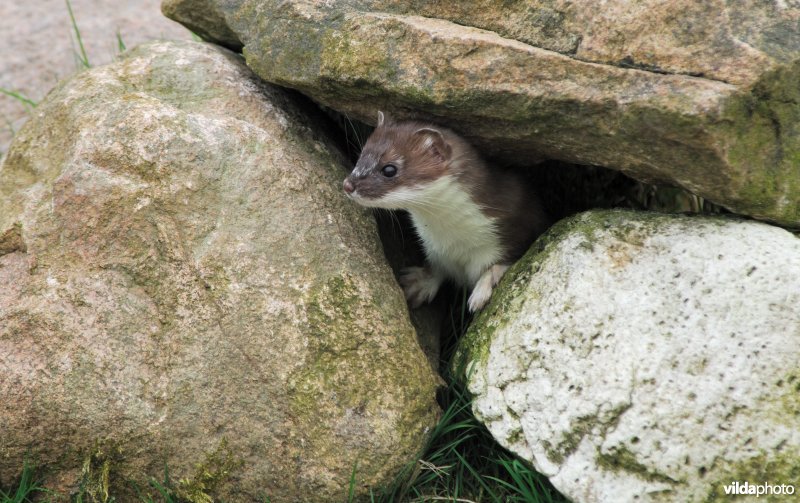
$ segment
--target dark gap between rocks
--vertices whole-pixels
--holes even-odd
[[[670,186],[649,184],[633,179],[618,171],[598,166],[584,166],[558,160],[549,160],[522,168],[538,190],[538,194],[553,222],[587,210],[617,208],[647,211],[701,213],[718,213],[726,211],[680,188]],[[467,328],[471,317],[463,313],[466,294],[447,281],[433,303],[410,311],[412,320],[420,335],[420,343],[432,366],[444,375],[446,366],[459,338]],[[407,214],[402,211],[373,210],[386,258],[397,278],[404,267],[423,265],[425,256]],[[372,132],[373,127],[315,102],[296,91],[290,91],[300,100],[317,109],[311,118],[326,123],[324,127],[349,162],[350,170],[358,158],[363,144]],[[485,158],[489,165],[503,166],[492,158]],[[343,180],[347,173],[342,173]]]

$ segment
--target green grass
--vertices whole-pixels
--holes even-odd
[[[33,111],[33,109],[37,107],[37,102],[31,99],[20,92],[0,87],[0,93],[13,99],[20,103],[30,117]],[[16,129],[12,120],[4,115],[2,120],[6,123],[6,127],[10,132],[12,137],[16,135]],[[2,152],[0,152],[0,157],[2,157]]]
[[[117,45],[117,49],[120,54],[126,51],[128,49],[127,48],[119,31],[117,31],[116,35]]]
[[[0,503],[25,503],[33,501],[34,496],[38,500],[49,491],[41,487],[40,488],[33,466],[26,460],[23,465],[22,472],[16,484],[16,487],[7,492],[0,489]]]
[[[71,26],[76,39],[79,51],[75,52],[76,59],[79,65],[79,69],[91,67],[82,38],[81,33],[77,25],[71,5],[70,0],[65,0],[68,12],[71,22]],[[38,103],[20,92],[0,87],[0,93],[10,97],[22,104],[29,113],[38,105]],[[125,44],[119,32],[117,32],[117,42],[119,52],[124,52],[126,48]]]
[[[428,445],[421,458],[407,469],[393,486],[372,500],[382,502],[465,501],[504,503],[551,503],[567,501],[556,492],[545,478],[497,444],[483,425],[476,420],[471,412],[470,399],[460,384],[451,383],[443,397],[448,403],[441,420],[434,430]]]
[[[37,106],[37,102],[29,98],[20,92],[11,90],[4,88],[0,87],[0,93],[4,94],[12,98],[22,104],[29,112]]]
[[[21,474],[15,488],[7,492],[0,490],[0,503],[49,503],[53,501],[64,501],[63,496],[54,493],[40,486],[37,476],[35,467],[25,460]],[[164,480],[160,482],[154,479],[150,480],[147,488],[143,489],[135,485],[132,486],[137,496],[137,502],[144,503],[189,503],[175,495],[175,490],[170,479],[168,472],[165,468]],[[85,484],[81,484],[76,494],[72,495],[69,499],[72,503],[113,503],[117,500],[113,495],[101,494],[88,490]]]
[[[472,398],[465,387],[462,368],[451,371],[451,360],[459,339],[466,330],[471,318],[466,308],[466,292],[462,291],[451,304],[449,330],[443,336],[443,359],[440,371],[449,385],[438,397],[444,413],[434,429],[420,458],[404,470],[392,485],[371,500],[380,503],[437,501],[499,503],[554,503],[568,501],[549,484],[548,480],[498,444],[483,424],[474,417],[471,411]]]
[[[356,462],[353,467],[353,468],[349,482],[348,488],[348,492],[347,503],[353,503],[355,500],[355,495],[357,483],[357,467],[358,463]]]
[[[149,483],[149,490],[144,491],[134,484],[134,488],[141,503],[184,503],[175,493],[175,489],[173,485],[169,474],[168,467],[165,466],[163,480],[160,482],[152,478]]]
[[[71,26],[78,48],[78,50],[74,52],[78,69],[83,69],[91,67],[83,41],[81,33],[78,27],[70,1],[71,0],[65,0],[66,7],[70,18]],[[0,87],[0,94],[4,94],[20,103],[29,116],[37,105],[37,102],[18,91]],[[7,128],[11,133],[11,137],[15,136],[16,132],[13,122],[6,117],[4,119]],[[124,52],[126,46],[118,32],[117,37],[118,48],[120,52]]]
[[[78,28],[72,8],[70,0],[65,0],[75,38],[79,49],[79,53],[76,51],[77,60],[83,68],[90,68],[91,66],[85,48],[80,31]]]

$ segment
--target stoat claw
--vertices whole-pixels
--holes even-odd
[[[404,291],[405,297],[412,308],[416,308],[425,303],[431,302],[436,295],[443,280],[433,273],[430,269],[422,267],[409,267],[402,269],[399,281]]]
[[[475,284],[472,292],[468,300],[468,307],[471,312],[475,312],[483,308],[487,304],[491,297],[493,287],[497,285],[502,277],[509,267],[508,265],[496,264],[489,268],[483,273]]]

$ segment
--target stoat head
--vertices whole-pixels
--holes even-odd
[[[351,174],[344,180],[343,187],[348,196],[363,206],[393,209],[411,209],[425,186],[448,175],[452,154],[452,147],[446,138],[447,132],[441,128],[414,121],[390,122],[382,112],[378,112],[378,125],[363,147],[361,154]]]

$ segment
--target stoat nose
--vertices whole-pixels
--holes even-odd
[[[345,192],[349,194],[353,192],[354,192],[355,188],[349,177],[345,179],[343,183],[343,188]]]

